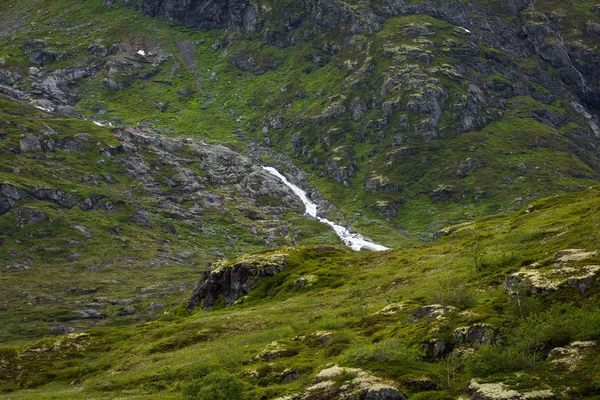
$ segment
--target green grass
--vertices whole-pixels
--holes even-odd
[[[190,316],[179,312],[171,313],[154,322],[118,327],[98,327],[87,331],[89,336],[76,339],[69,336],[10,344],[2,352],[2,359],[21,365],[19,376],[10,375],[1,388],[16,391],[7,395],[11,398],[29,398],[37,396],[72,397],[177,398],[184,389],[210,372],[234,376],[243,382],[244,396],[248,398],[272,398],[301,390],[309,384],[314,374],[332,363],[363,368],[379,376],[402,382],[408,374],[425,377],[435,383],[446,396],[463,393],[470,377],[495,381],[500,379],[518,388],[571,387],[573,397],[592,392],[595,351],[581,361],[586,365],[575,372],[557,371],[543,357],[551,348],[565,345],[575,340],[598,340],[598,289],[596,285],[583,295],[567,287],[552,295],[521,298],[519,303],[504,292],[502,287],[505,276],[534,261],[544,262],[558,250],[566,248],[598,249],[596,214],[599,208],[600,188],[594,187],[580,193],[543,199],[511,215],[492,217],[450,230],[449,235],[429,244],[381,253],[355,253],[341,248],[332,252],[318,252],[309,247],[282,249],[288,256],[289,269],[285,273],[262,281],[242,304],[209,312],[199,311]],[[434,362],[423,355],[422,347],[431,337],[451,341],[455,327],[488,322],[502,333],[499,341],[476,351],[474,358],[444,358]],[[434,302],[455,305],[463,312],[429,324],[409,322],[410,314],[422,305]],[[256,358],[265,346],[274,341],[287,350],[271,360]],[[405,306],[393,316],[375,313],[391,302],[402,302]],[[328,341],[302,339],[317,330],[333,331],[333,337]],[[298,289],[292,284],[299,276],[314,276],[314,284]],[[283,380],[285,370],[295,370],[300,376],[289,383]],[[418,394],[408,387],[403,387],[410,394]],[[25,351],[29,348],[54,350]],[[598,262],[597,255],[587,263]],[[68,385],[73,381],[77,391]]]

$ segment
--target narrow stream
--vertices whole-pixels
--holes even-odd
[[[389,250],[389,248],[372,242],[367,238],[359,234],[353,233],[346,228],[324,218],[319,217],[317,214],[317,205],[309,199],[305,191],[290,182],[278,171],[272,167],[267,167],[263,166],[262,168],[271,174],[277,177],[297,195],[305,205],[305,214],[306,214],[315,218],[319,221],[332,227],[335,232],[345,245],[356,251],[363,250],[380,251]]]

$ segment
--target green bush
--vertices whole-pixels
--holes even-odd
[[[363,346],[358,346],[346,353],[344,358],[346,363],[355,364],[378,363],[386,363],[408,367],[416,365],[419,361],[421,356],[420,352],[416,347],[412,346],[405,342],[397,339],[389,339]]]
[[[563,346],[578,340],[598,340],[600,336],[600,309],[596,307],[582,307],[572,304],[554,304],[544,311],[521,320],[520,324],[504,334],[506,338],[505,343],[480,348],[475,356],[468,361],[468,367],[474,376],[486,376],[496,373],[517,371],[534,368],[542,361],[545,354],[554,347]]]
[[[184,389],[184,400],[240,400],[244,399],[243,393],[243,382],[233,374],[222,371],[213,372],[202,378],[194,381],[187,385]]]

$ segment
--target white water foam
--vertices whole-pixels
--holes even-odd
[[[296,194],[304,204],[306,209],[305,214],[315,218],[319,221],[332,227],[335,232],[345,245],[356,251],[363,250],[380,251],[389,250],[389,248],[372,242],[367,238],[359,234],[350,232],[348,229],[331,221],[317,215],[317,205],[309,199],[305,191],[288,181],[287,178],[274,168],[262,166],[262,168],[278,178]]]

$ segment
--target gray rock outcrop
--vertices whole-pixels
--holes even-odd
[[[341,367],[335,365],[319,372],[315,377],[311,385],[301,393],[294,395],[283,397],[276,400],[305,400],[328,399],[369,400],[403,400],[407,398],[397,387],[395,382],[377,377],[368,372],[361,369]],[[342,381],[341,385],[338,383]]]
[[[3,182],[0,186],[0,215],[2,215],[9,211],[15,206],[16,202],[22,198],[21,192],[14,186]]]
[[[282,253],[277,254],[249,256],[235,261],[221,261],[212,268],[203,273],[191,297],[186,304],[186,309],[190,312],[200,306],[205,310],[209,310],[213,308],[219,298],[223,297],[226,306],[230,306],[241,297],[249,293],[259,281],[266,277],[275,275],[287,269],[287,255]]]

